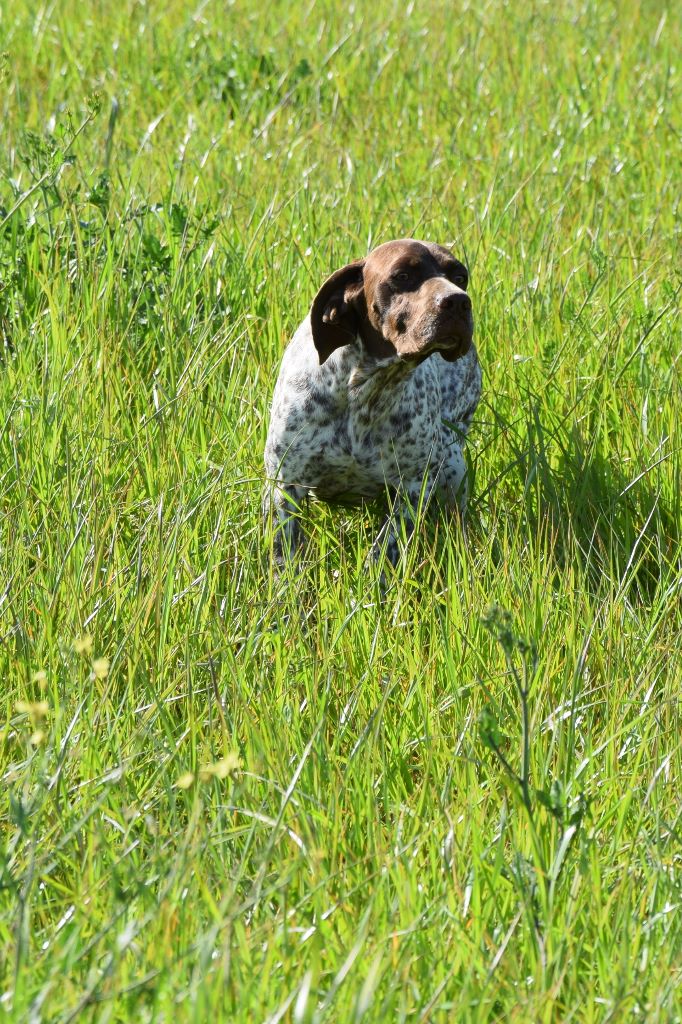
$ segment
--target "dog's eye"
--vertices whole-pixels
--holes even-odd
[[[462,265],[454,261],[448,261],[443,266],[443,270],[448,279],[465,291],[468,284],[468,273]]]
[[[391,284],[393,288],[408,289],[414,288],[417,283],[417,276],[415,270],[397,270],[391,274]]]
[[[456,285],[464,290],[466,290],[468,282],[468,274],[456,265],[450,265],[446,267],[445,272],[448,278]]]

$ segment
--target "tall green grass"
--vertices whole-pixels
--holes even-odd
[[[57,3],[5,5],[2,16],[0,235],[0,711],[0,1003],[9,1020],[346,1022],[677,1021],[682,1019],[680,735],[681,512],[679,11],[663,2],[339,4]],[[260,524],[261,453],[279,355],[326,273],[383,240],[406,234],[449,243],[468,263],[486,391],[469,438],[473,493],[466,533],[427,516],[404,563],[384,592],[365,562],[382,507],[306,510],[307,557],[273,579]]]

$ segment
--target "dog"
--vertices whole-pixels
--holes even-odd
[[[309,493],[325,500],[372,498],[393,491],[396,502],[372,549],[376,557],[383,551],[394,566],[400,555],[398,537],[413,531],[413,511],[436,491],[450,508],[464,512],[468,490],[463,445],[481,394],[482,373],[473,340],[473,317],[467,268],[443,246],[408,238],[384,243],[364,257],[332,273],[315,296],[310,312],[286,348],[274,392],[264,457],[266,476],[263,504],[264,515],[275,524],[274,557],[280,565],[302,542],[297,513]]]

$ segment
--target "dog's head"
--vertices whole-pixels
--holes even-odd
[[[409,239],[386,242],[374,250],[365,258],[336,271],[324,284],[313,301],[311,312],[312,336],[322,364],[337,349],[359,336],[369,353],[379,358],[394,355],[402,359],[420,361],[437,350],[449,362],[458,359],[470,349],[473,333],[472,303],[467,293],[468,273],[464,265],[442,246]]]

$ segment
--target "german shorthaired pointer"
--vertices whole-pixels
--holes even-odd
[[[366,257],[332,273],[315,297],[309,317],[301,324],[285,352],[274,394],[265,452],[266,484],[263,506],[268,520],[274,510],[279,524],[274,537],[274,555],[279,562],[301,542],[296,512],[310,491],[323,499],[375,497],[389,489],[397,494],[396,508],[375,542],[374,553],[380,554],[385,539],[387,556],[394,565],[399,560],[400,519],[410,533],[411,511],[435,489],[449,506],[464,509],[468,492],[462,446],[481,393],[481,371],[473,341],[473,321],[467,270],[445,247],[407,239],[384,243]]]

